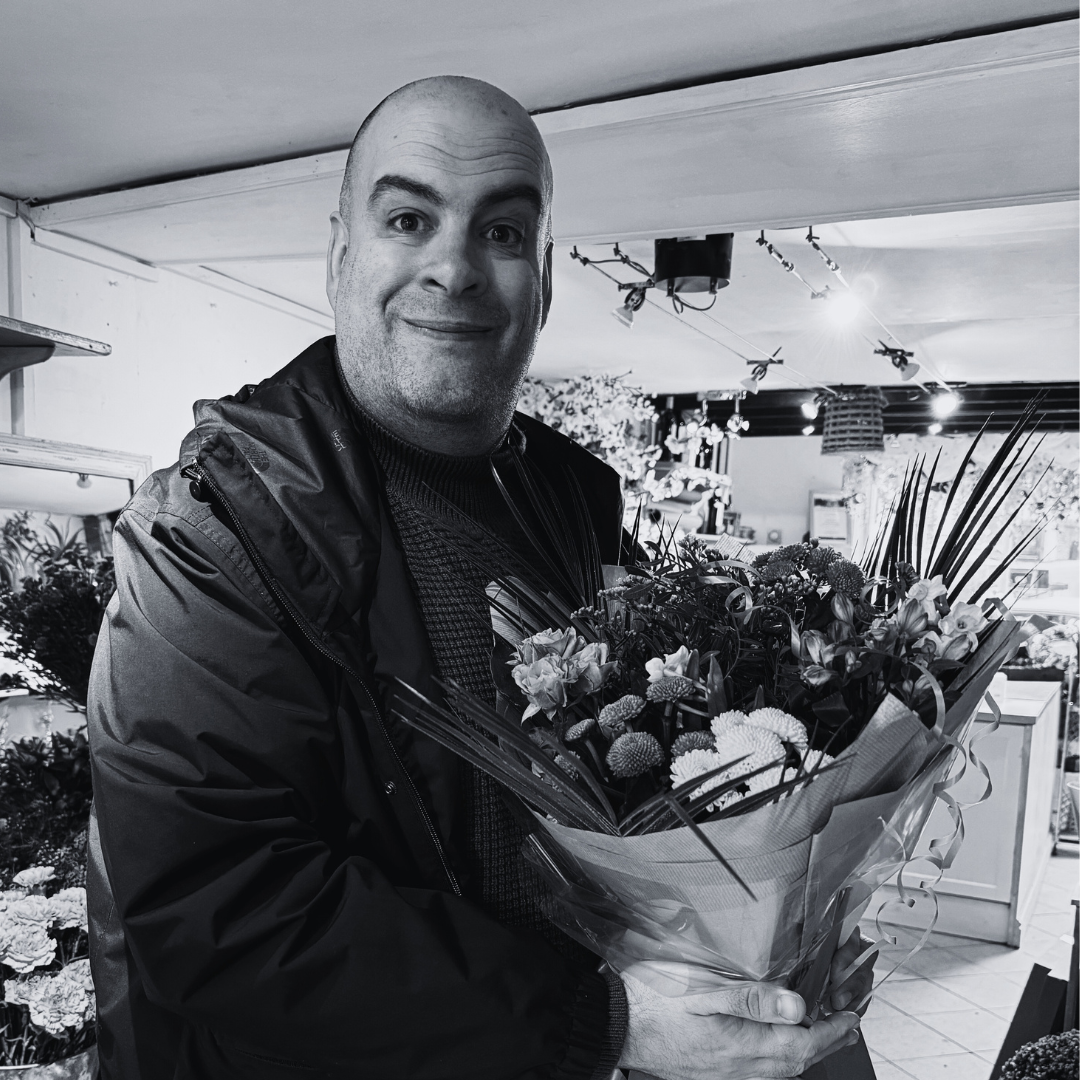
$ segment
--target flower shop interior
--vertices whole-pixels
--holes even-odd
[[[877,1078],[990,1080],[1022,1044],[1075,1023],[1078,814],[1077,668],[1080,615],[1077,6],[1073,0],[974,0],[801,4],[797,0],[544,3],[413,0],[383,7],[329,0],[314,10],[274,0],[181,0],[151,10],[127,0],[100,5],[16,3],[4,10],[0,71],[0,668],[1,898],[74,896],[83,883],[90,786],[83,714],[93,641],[111,589],[111,526],[149,473],[174,463],[195,402],[257,384],[335,326],[325,292],[325,250],[350,140],[360,120],[387,92],[412,79],[453,71],[501,85],[529,109],[549,148],[555,176],[552,308],[518,406],[588,447],[622,474],[627,526],[644,543],[695,536],[782,579],[797,544],[822,542],[855,562],[870,549],[913,468],[927,478],[926,512],[937,521],[957,492],[971,492],[1018,420],[1034,432],[1003,500],[1010,517],[993,550],[1017,556],[991,590],[1026,625],[1024,646],[997,677],[977,717],[978,761],[952,791],[964,810],[965,840],[951,866],[882,885],[864,916],[870,937],[887,937],[863,1031]],[[54,972],[78,949],[78,917],[65,910],[60,926]],[[920,851],[951,827],[944,803],[933,812]],[[54,1020],[41,1046],[76,1029]],[[30,989],[0,1009],[34,1009]]]

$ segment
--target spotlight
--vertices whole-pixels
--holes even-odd
[[[800,408],[803,416],[809,420],[813,420],[817,418],[819,411],[818,402],[814,399],[809,399],[801,404]]]
[[[904,363],[898,366],[901,375],[901,379],[905,381],[912,379],[920,370],[920,365],[912,363]]]
[[[815,430],[815,425],[811,423],[807,425],[802,428],[802,434],[805,436],[809,436],[814,434]]]
[[[625,300],[622,305],[616,308],[612,313],[620,322],[628,328],[632,328],[634,312],[642,307],[646,299],[645,284],[630,287]]]
[[[936,418],[943,419],[955,412],[962,402],[959,396],[950,391],[935,395],[931,400],[931,411]]]
[[[830,290],[827,294],[828,302],[826,309],[831,321],[837,325],[847,325],[854,321],[860,314],[862,305],[854,294],[849,291],[838,292]]]
[[[92,482],[88,474],[83,473],[79,473],[76,484],[80,489],[87,489],[91,487]]]
[[[613,316],[625,326],[632,329],[634,313],[633,309],[624,304],[611,311]]]
[[[756,394],[758,391],[758,379],[752,376],[741,381],[740,385],[747,389],[747,393]]]
[[[939,435],[943,429],[942,423],[934,422],[928,426],[927,430],[930,435]]]

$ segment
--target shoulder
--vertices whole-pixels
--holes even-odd
[[[514,424],[526,438],[526,454],[543,466],[551,463],[564,465],[570,469],[586,489],[591,488],[606,492],[621,492],[621,478],[613,468],[586,449],[539,420],[517,411],[514,415]]]

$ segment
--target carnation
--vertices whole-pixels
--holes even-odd
[[[55,868],[50,866],[31,867],[16,874],[13,880],[14,885],[27,889],[32,889],[42,886],[55,878]]]
[[[36,968],[47,966],[53,962],[56,952],[56,941],[48,935],[45,926],[6,921],[0,927],[0,961],[19,973],[24,974]]]
[[[12,903],[8,908],[6,914],[14,923],[47,928],[53,922],[53,910],[48,899],[42,895],[30,894]]]
[[[24,1004],[28,1006],[32,1023],[44,1029],[56,1037],[61,1037],[71,1028],[78,1029],[91,1022],[96,1014],[95,993],[88,959],[74,960],[55,974],[36,976],[23,980],[6,980],[4,984],[5,1000],[13,1004]]]
[[[69,929],[74,928],[87,929],[87,905],[85,888],[80,887],[70,887],[62,890],[47,900],[52,913],[53,925],[60,929]]]

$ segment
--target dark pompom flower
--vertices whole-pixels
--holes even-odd
[[[637,695],[627,694],[616,701],[604,707],[599,714],[599,725],[609,736],[613,733],[617,734],[624,730],[627,723],[639,715],[646,705],[645,700]]]
[[[762,577],[765,582],[782,581],[797,573],[797,569],[794,563],[787,560],[772,558],[763,570]]]
[[[1050,1035],[1020,1047],[1004,1065],[1001,1074],[1002,1080],[1075,1080],[1080,1059],[1080,1038],[1076,1029]]]
[[[681,734],[677,737],[672,745],[672,757],[677,758],[692,750],[715,750],[715,740],[712,734],[706,731],[689,731]]]
[[[862,570],[855,564],[843,558],[831,562],[827,569],[827,578],[830,584],[839,592],[854,600],[859,599],[866,580]]]
[[[695,686],[692,680],[683,676],[668,676],[649,684],[646,692],[647,700],[655,702],[673,702],[681,700],[691,695]]]
[[[770,560],[772,553],[770,552],[764,552],[759,554],[753,559],[752,566],[756,569],[761,569],[765,567]]]
[[[614,776],[621,778],[630,778],[638,776],[652,768],[664,764],[664,755],[661,745],[653,735],[645,732],[629,732],[618,737],[609,748],[607,756],[607,764]]]
[[[818,577],[825,576],[829,565],[842,558],[841,554],[833,548],[825,546],[815,546],[808,552],[805,564],[808,571]]]
[[[789,544],[781,547],[772,552],[769,559],[770,562],[780,561],[794,563],[797,567],[804,559],[808,549],[804,544]]]
[[[581,738],[585,735],[595,726],[596,722],[594,718],[588,718],[573,725],[566,730],[565,737],[566,741],[570,742],[575,741]]]

